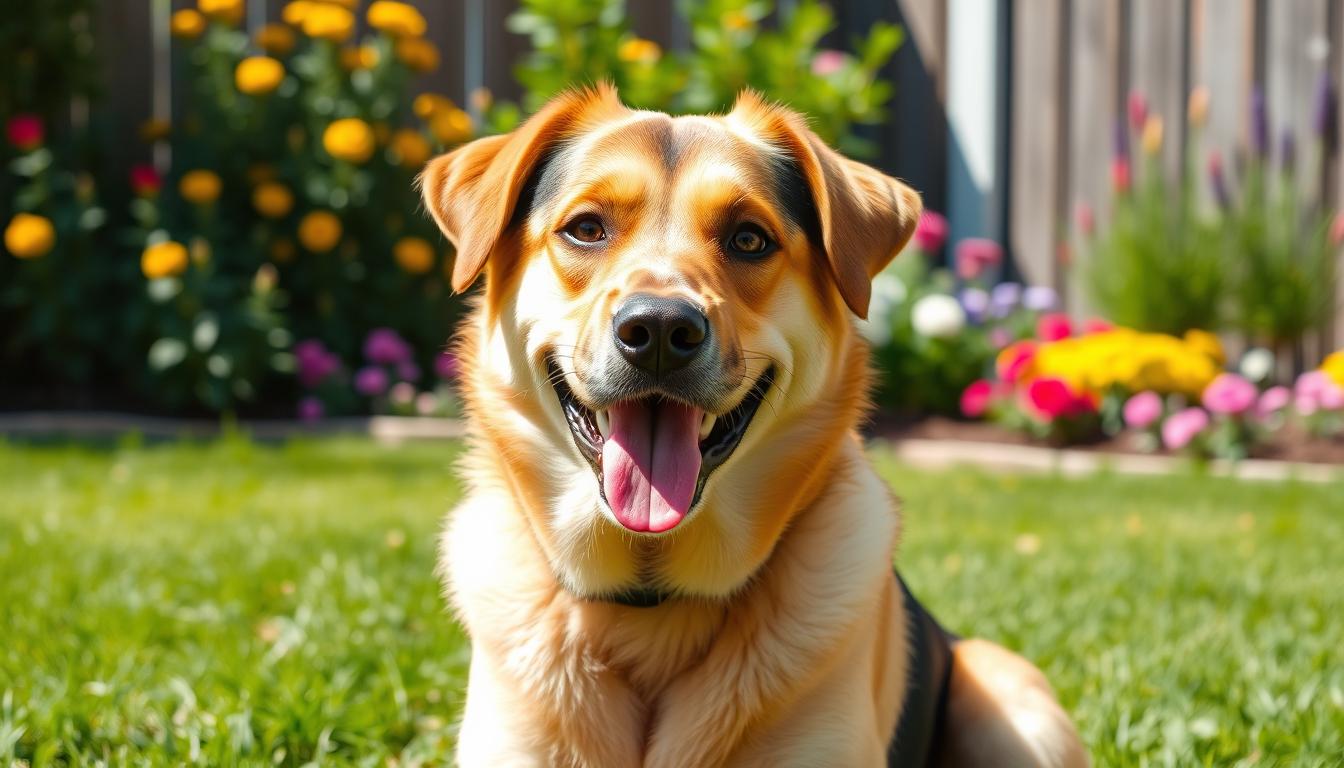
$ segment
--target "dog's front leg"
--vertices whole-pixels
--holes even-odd
[[[836,652],[877,608],[885,580],[891,580],[890,557],[898,522],[893,510],[872,505],[870,500],[888,498],[879,481],[866,466],[852,466],[855,477],[799,515],[749,594],[745,595],[701,664],[675,680],[658,700],[649,747],[643,764],[647,768],[682,768],[728,764],[748,733],[769,715],[792,703],[833,666]]]

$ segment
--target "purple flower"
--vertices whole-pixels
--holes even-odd
[[[1019,304],[1022,294],[1022,286],[1014,282],[1003,282],[993,287],[990,294],[991,312],[994,317],[1004,317],[1011,313]]]
[[[321,400],[315,397],[310,396],[300,399],[297,405],[297,414],[299,419],[306,422],[311,422],[319,420],[323,418],[325,414],[325,409]]]
[[[1218,150],[1210,151],[1208,162],[1208,172],[1215,200],[1221,209],[1228,209],[1231,205],[1231,198],[1224,170],[1222,157]]]
[[[387,372],[379,367],[369,366],[359,370],[355,375],[354,384],[355,390],[362,395],[369,397],[374,397],[382,394],[386,391],[389,382]]]
[[[1057,309],[1059,302],[1059,297],[1056,291],[1048,286],[1028,286],[1022,294],[1022,304],[1026,309],[1036,312],[1049,312]]]
[[[1267,154],[1269,147],[1269,129],[1265,98],[1262,88],[1258,85],[1253,88],[1251,96],[1251,146],[1253,154],[1257,157],[1263,157]]]
[[[1332,146],[1334,134],[1335,110],[1335,102],[1333,84],[1329,71],[1323,69],[1318,76],[1313,101],[1313,134],[1328,147]]]
[[[421,369],[417,364],[409,360],[405,360],[397,365],[397,375],[400,380],[404,382],[418,382],[421,376]]]
[[[298,377],[302,386],[308,389],[314,389],[340,368],[339,358],[327,350],[322,341],[310,339],[295,344],[294,353],[298,371]]]
[[[982,289],[974,287],[967,287],[962,290],[959,296],[962,306],[970,320],[975,323],[979,323],[984,317],[990,303],[990,298],[988,293]]]
[[[442,380],[448,381],[457,378],[461,369],[457,358],[453,353],[443,352],[435,359],[435,374]]]
[[[387,328],[378,328],[371,331],[366,338],[363,351],[366,358],[369,362],[380,365],[394,365],[408,359],[411,355],[410,347],[394,330]]]

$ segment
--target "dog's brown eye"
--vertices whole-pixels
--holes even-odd
[[[739,256],[757,258],[767,254],[773,246],[762,228],[754,224],[746,223],[739,226],[728,239],[727,246],[730,253]]]
[[[605,232],[600,220],[593,216],[584,216],[570,223],[564,231],[569,239],[580,244],[591,244],[599,242],[605,239]]]

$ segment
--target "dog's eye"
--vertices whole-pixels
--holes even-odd
[[[750,258],[759,258],[769,253],[773,245],[761,227],[750,223],[745,223],[738,226],[728,239],[726,245],[729,252],[734,255]]]
[[[605,240],[606,235],[601,221],[596,216],[583,216],[571,222],[564,230],[565,236],[573,242],[583,245],[598,243]]]

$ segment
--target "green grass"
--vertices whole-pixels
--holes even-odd
[[[460,492],[449,469],[457,447],[443,444],[385,448],[361,441],[307,442],[272,448],[230,439],[208,445],[0,446],[0,767],[17,760],[46,764],[385,764],[448,763],[468,658],[462,635],[445,615],[433,572],[433,541],[440,517]],[[1099,765],[1340,765],[1344,753],[1344,487],[1246,484],[1191,476],[1166,479],[999,477],[968,471],[929,473],[898,465],[878,451],[879,466],[906,500],[907,536],[898,560],[910,585],[952,630],[997,639],[1042,665],[1075,718]]]

